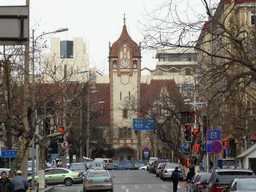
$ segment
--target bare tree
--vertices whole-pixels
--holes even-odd
[[[227,1],[223,0],[210,4],[208,0],[194,1],[177,1],[173,0],[167,2],[154,11],[147,15],[148,22],[142,25],[143,32],[145,36],[144,43],[144,48],[166,48],[170,49],[175,48],[181,48],[185,51],[192,48],[198,50],[198,66],[193,70],[196,77],[196,94],[201,95],[205,98],[208,104],[208,114],[211,119],[211,126],[228,133],[230,127],[239,127],[243,131],[243,135],[249,140],[254,131],[254,116],[253,111],[254,107],[252,104],[255,99],[255,38],[255,27],[254,23],[255,1],[248,1],[244,2],[233,0]],[[236,131],[232,128],[230,133],[235,135]],[[243,123],[242,127],[239,122]]]

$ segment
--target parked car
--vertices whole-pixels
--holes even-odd
[[[74,183],[82,183],[82,175],[78,172],[74,172],[65,168],[51,168],[45,170],[45,180],[46,180],[48,184],[59,184],[64,183],[66,186],[70,186]],[[30,175],[27,179],[27,180],[30,184],[32,180],[32,178]],[[38,181],[38,175],[36,175],[35,178],[36,181]]]
[[[161,172],[161,176],[159,175],[162,180],[164,181],[171,178],[172,173],[175,169],[177,166],[180,173],[181,173],[180,165],[175,163],[167,163],[165,164],[164,165],[164,166]]]
[[[140,167],[142,167],[146,166],[145,162],[143,161],[135,161],[134,164],[134,169],[140,169]]]
[[[70,167],[68,168],[72,171],[78,172],[83,176],[87,170],[87,167],[85,163],[72,163]]]
[[[94,162],[98,164],[100,163],[102,165],[103,169],[106,169],[106,165],[107,165],[103,159],[101,158],[94,158],[96,159],[92,162]]]
[[[115,170],[130,170],[134,169],[133,163],[130,161],[123,161],[119,163],[115,168]]]
[[[140,170],[147,170],[147,166],[143,166],[138,169]]]
[[[205,192],[205,190],[208,184],[210,176],[211,176],[211,173],[203,172],[201,173],[196,173],[193,177],[191,181],[189,181],[188,188],[187,187],[187,192]]]
[[[238,192],[255,192],[256,190],[256,178],[238,178],[234,179],[230,186],[230,187],[225,188],[222,192],[227,192],[231,191]]]
[[[88,168],[89,169],[104,169],[104,167],[102,161],[94,161],[91,163],[90,164]]]
[[[158,160],[158,157],[151,157],[150,156],[149,161],[147,165],[147,171],[149,171],[150,167],[150,166],[154,161]]]
[[[91,190],[95,191],[96,190],[108,190],[111,192],[113,192],[113,183],[112,178],[107,170],[90,170],[86,175],[83,182],[83,192],[85,192]]]
[[[110,158],[106,158],[102,160],[104,161],[106,165],[105,168],[106,170],[110,170],[114,169],[114,167],[113,160]]]
[[[229,186],[232,181],[236,178],[255,178],[255,175],[253,171],[252,170],[244,169],[214,169],[209,180],[209,183],[206,189],[206,192],[217,192],[221,191],[225,188]]]

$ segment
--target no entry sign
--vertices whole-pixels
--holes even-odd
[[[213,141],[210,146],[210,148],[211,152],[216,153],[214,154],[220,153],[222,149],[222,145],[220,141]]]

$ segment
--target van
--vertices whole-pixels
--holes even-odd
[[[105,167],[106,170],[110,170],[114,169],[114,167],[113,160],[110,158],[103,158],[104,161],[106,166]]]

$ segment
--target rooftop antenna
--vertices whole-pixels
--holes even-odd
[[[124,25],[126,25],[125,22],[126,18],[125,17],[125,13],[124,16]]]

